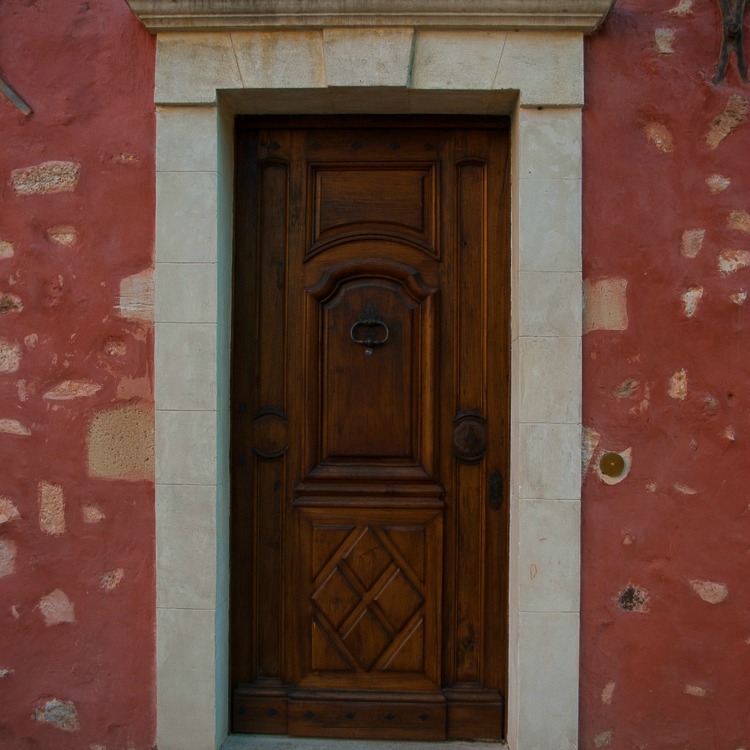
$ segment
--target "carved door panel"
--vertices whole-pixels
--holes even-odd
[[[508,465],[508,252],[507,127],[504,121],[424,121],[332,120],[302,121],[249,120],[238,125],[232,405],[232,730],[312,736],[432,739],[501,737],[503,732],[507,606],[507,507],[501,492]]]

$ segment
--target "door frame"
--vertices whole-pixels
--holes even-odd
[[[510,748],[577,747],[578,699],[581,395],[581,112],[583,101],[583,32],[558,21],[557,31],[358,29],[160,33],[157,42],[156,92],[157,112],[156,348],[157,733],[161,749],[200,750],[220,747],[227,735],[228,707],[229,370],[231,305],[233,119],[235,114],[374,113],[496,114],[512,116],[511,429],[508,738]],[[365,68],[350,65],[350,57],[359,51],[384,64]]]

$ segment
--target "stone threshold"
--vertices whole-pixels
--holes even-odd
[[[491,741],[453,741],[439,742],[417,741],[359,740],[316,739],[265,735],[230,735],[223,744],[220,750],[508,750],[507,744]]]

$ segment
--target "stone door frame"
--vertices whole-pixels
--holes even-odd
[[[200,0],[130,0],[132,8],[158,36],[155,101],[157,105],[156,308],[157,726],[159,750],[212,750],[221,746],[228,734],[229,398],[233,184],[233,122],[235,114],[495,114],[512,116],[511,471],[507,501],[511,503],[509,625],[508,746],[513,750],[577,748],[578,726],[581,452],[581,109],[583,105],[583,34],[593,30],[608,12],[610,0],[497,0],[478,4],[508,13],[485,18],[482,28],[456,28],[456,14],[414,15],[422,0],[399,0],[390,7],[410,6],[397,19],[384,13],[367,16],[342,15],[298,28],[292,16],[275,29],[240,14],[207,23]],[[228,10],[262,6],[266,0],[229,0],[219,5]],[[301,0],[275,0],[276,7],[293,5]],[[443,0],[440,7],[461,6],[453,0]],[[355,0],[337,0],[351,10]],[[524,18],[510,10],[526,7]]]

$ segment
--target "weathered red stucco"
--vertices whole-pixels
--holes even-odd
[[[581,748],[733,750],[750,747],[750,630],[748,444],[750,437],[750,355],[745,293],[750,291],[750,267],[733,269],[750,249],[750,120],[740,112],[750,93],[732,63],[726,83],[711,83],[720,45],[720,15],[715,0],[621,0],[604,25],[586,44],[587,105],[584,117],[584,274],[589,292],[589,330],[584,337],[584,416],[590,454],[584,479],[581,667]],[[134,474],[118,429],[152,407],[152,326],[147,305],[154,230],[154,42],[121,0],[5,0],[0,29],[0,73],[35,110],[28,117],[0,98],[0,559],[0,748],[147,750],[154,744],[155,696],[154,494],[149,465]],[[13,171],[53,161],[81,165],[74,190],[20,195]],[[735,113],[725,138],[717,141],[715,120],[728,107]],[[613,474],[628,466],[610,485],[601,479],[601,464]]]
[[[0,420],[15,420],[28,435],[0,431],[0,494],[8,517],[0,525],[0,542],[5,542],[5,566],[0,588],[0,748],[144,750],[153,746],[155,719],[154,486],[149,467],[125,480],[92,477],[88,467],[87,435],[92,417],[101,410],[135,406],[152,410],[152,328],[145,299],[139,311],[120,307],[120,280],[151,268],[154,242],[154,41],[121,0],[6,0],[0,12],[0,74],[34,109],[27,117],[0,96],[0,241],[11,244],[13,255],[0,259],[0,295],[15,294],[24,309],[0,313],[0,338],[21,357],[17,367],[0,372]],[[52,161],[80,164],[79,180],[72,191],[20,195],[12,184],[13,171]],[[40,513],[39,498],[50,484],[57,500]],[[128,451],[112,434],[114,446],[93,446],[93,451]],[[64,498],[64,522],[60,518],[59,493]]]
[[[720,6],[712,0],[620,0],[601,30],[587,42],[584,132],[584,276],[591,283],[606,277],[627,280],[627,329],[594,330],[584,335],[584,425],[601,436],[585,479],[583,499],[581,747],[730,750],[750,747],[750,586],[748,579],[750,516],[747,469],[750,434],[750,321],[742,293],[750,289],[750,267],[723,274],[718,263],[724,250],[750,250],[750,230],[741,213],[750,210],[750,123],[746,118],[717,145],[707,138],[715,118],[728,107],[740,107],[750,96],[750,86],[741,83],[733,60],[725,83],[712,84],[721,40]],[[604,451],[622,452],[632,448],[630,473],[618,484],[607,485],[597,476],[596,463]],[[684,231],[706,230],[702,246],[694,258],[680,250]],[[730,179],[729,187],[713,194],[705,179],[716,174]],[[623,609],[617,601],[630,585],[636,590],[634,609]],[[681,297],[691,287],[699,302],[688,318]],[[727,183],[715,181],[714,192]]]

